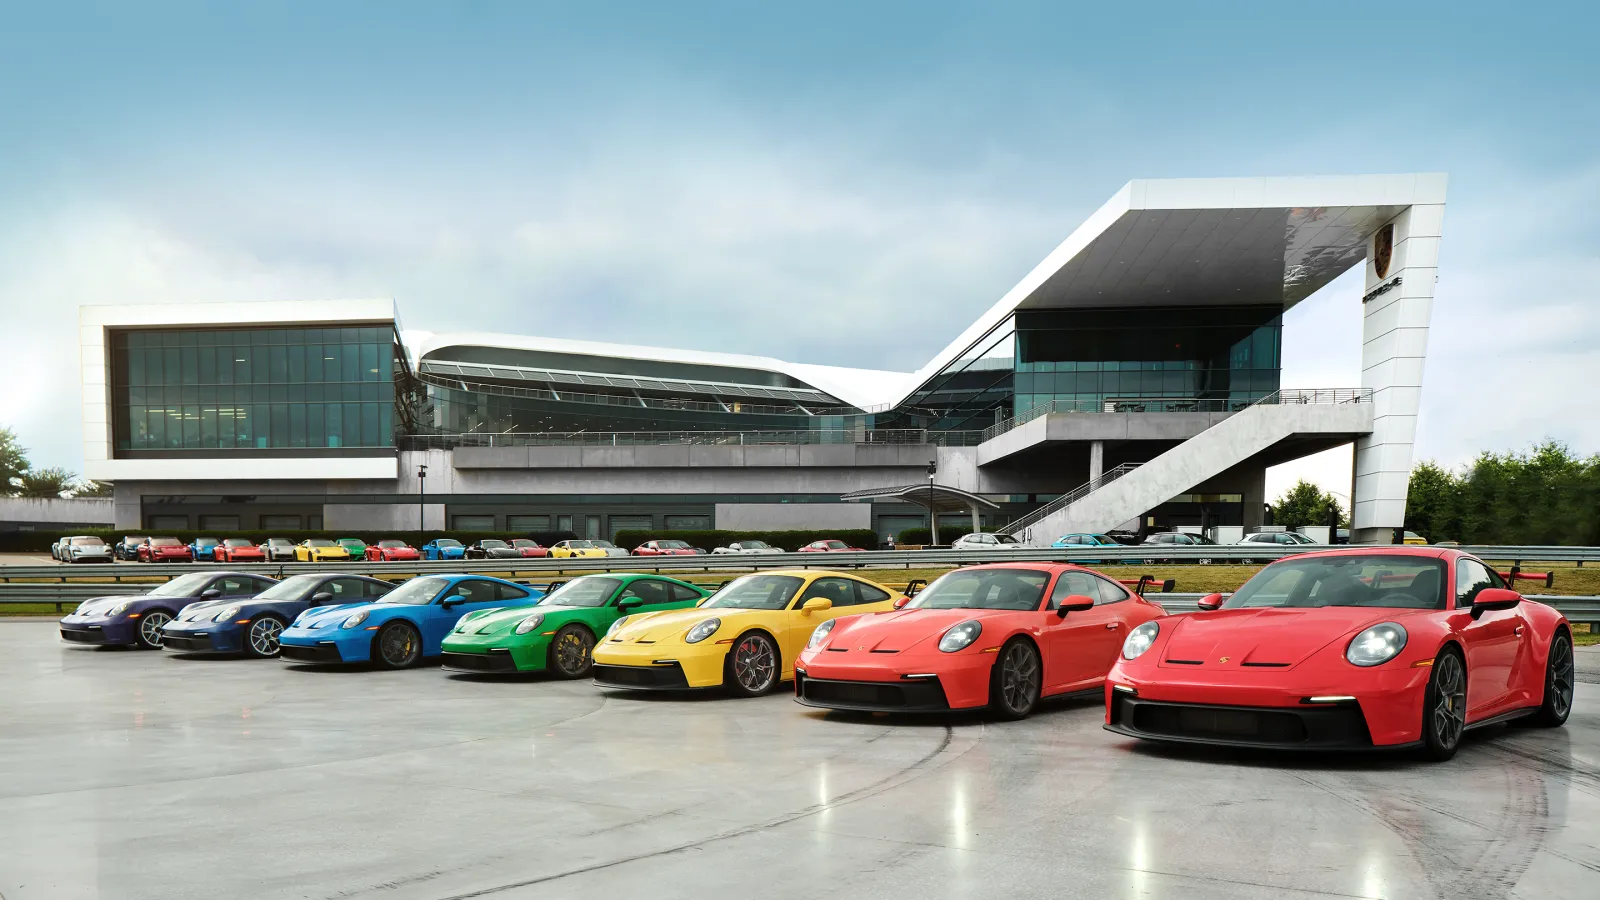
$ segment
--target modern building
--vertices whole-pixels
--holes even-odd
[[[1428,175],[1131,181],[917,373],[804,365],[761,357],[510,335],[404,331],[392,300],[88,306],[81,309],[86,476],[115,484],[116,525],[149,529],[489,529],[608,536],[626,528],[876,528],[883,537],[925,522],[928,504],[961,517],[945,529],[998,528],[1042,544],[1067,531],[1261,524],[1266,467],[1340,444],[1355,443],[1354,540],[1384,543],[1403,520],[1447,179]],[[1282,389],[1282,314],[1351,267],[1366,265],[1362,383],[1314,390]]]

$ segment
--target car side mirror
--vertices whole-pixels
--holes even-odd
[[[617,607],[620,612],[626,613],[643,605],[644,601],[640,598],[636,597],[628,597],[618,601]]]
[[[818,612],[830,609],[833,605],[830,599],[819,597],[814,597],[805,601],[801,608],[802,614],[808,615],[813,612]]]
[[[334,599],[334,595],[330,592],[325,591],[321,591],[314,594],[311,599],[313,605],[321,605],[326,604]]]
[[[1471,607],[1472,618],[1479,618],[1485,611],[1511,609],[1521,602],[1523,596],[1512,590],[1501,588],[1485,588],[1476,595]]]
[[[463,595],[456,594],[445,598],[441,603],[441,607],[447,610],[461,605],[467,602],[467,598]]]
[[[897,610],[905,608],[910,601],[911,597],[902,597],[897,599],[893,603],[893,608]]]
[[[1091,610],[1095,604],[1093,599],[1084,595],[1069,595],[1058,604],[1056,614],[1058,618],[1065,618],[1069,612]]]
[[[1201,598],[1197,601],[1197,605],[1200,610],[1207,611],[1218,610],[1221,606],[1224,600],[1222,593],[1211,593]]]
[[[199,596],[202,600],[212,600],[222,595],[222,591],[212,588],[201,592]]]

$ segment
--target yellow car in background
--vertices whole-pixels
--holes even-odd
[[[549,548],[549,558],[556,558],[624,556],[628,554],[608,541],[600,540],[575,540],[562,540]]]
[[[330,539],[308,539],[295,546],[295,561],[306,562],[345,561],[350,559],[349,551],[344,547]]]
[[[858,576],[822,570],[782,570],[747,575],[734,580],[694,608],[629,615],[617,620],[593,652],[595,683],[606,688],[663,690],[726,687],[738,696],[757,696],[774,690],[780,682],[792,679],[795,662],[818,624],[839,616],[892,610],[904,597]]]
[[[1408,545],[1429,545],[1427,539],[1411,531],[1403,531],[1403,544]]]

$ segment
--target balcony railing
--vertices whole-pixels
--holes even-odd
[[[402,450],[450,449],[464,447],[578,446],[582,447],[691,445],[702,446],[737,446],[851,444],[974,446],[982,440],[982,433],[977,431],[943,431],[919,429],[884,430],[698,431],[573,432],[429,434],[403,436],[398,442]]]
[[[1108,398],[1101,401],[1085,401],[1055,400],[1033,407],[1014,417],[984,429],[983,440],[987,441],[1040,417],[1054,413],[1163,413],[1186,412],[1235,412],[1257,405],[1357,403],[1372,401],[1372,388],[1341,388],[1337,389],[1293,389],[1279,390],[1255,400],[1222,398],[1159,397]]]

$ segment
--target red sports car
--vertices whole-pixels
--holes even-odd
[[[245,562],[262,562],[266,561],[265,553],[256,545],[249,540],[236,538],[228,538],[223,540],[213,548],[213,557],[216,562],[240,563]]]
[[[843,617],[820,623],[796,664],[795,697],[802,704],[833,709],[913,712],[987,708],[1003,718],[1021,718],[1032,712],[1042,697],[1100,690],[1127,634],[1164,614],[1161,607],[1096,572],[1073,565],[1043,562],[983,564],[948,572],[896,611]]]
[[[138,557],[141,562],[193,562],[193,556],[189,546],[172,537],[153,537],[139,547]]]
[[[535,541],[528,539],[514,539],[509,542],[513,549],[519,550],[521,556],[525,558],[544,558],[549,556],[549,550]]]
[[[368,561],[413,561],[421,558],[418,550],[399,540],[381,540],[374,544],[368,545],[364,553],[364,558]]]
[[[797,552],[861,552],[861,548],[853,547],[842,541],[830,539],[816,541],[799,548]]]
[[[1433,760],[1451,757],[1467,729],[1524,717],[1541,726],[1563,725],[1571,709],[1575,674],[1570,627],[1561,613],[1509,590],[1503,577],[1476,558],[1454,550],[1425,547],[1383,547],[1308,553],[1267,565],[1228,599],[1213,593],[1200,601],[1200,613],[1165,618],[1136,627],[1128,636],[1106,685],[1106,729],[1152,740],[1276,748],[1336,749],[1417,748]]]
[[[697,555],[698,551],[682,540],[652,540],[644,543],[634,549],[633,555],[649,556]]]

